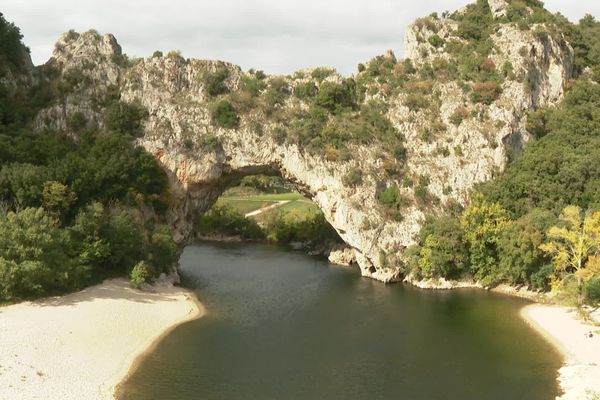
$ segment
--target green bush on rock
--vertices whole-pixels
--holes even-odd
[[[133,288],[140,289],[144,283],[148,283],[153,275],[152,269],[145,261],[141,261],[134,266],[131,272],[130,277],[130,283]]]
[[[219,126],[225,128],[231,129],[237,127],[239,123],[239,118],[236,110],[230,102],[224,99],[214,103],[211,107],[211,115],[214,122]]]

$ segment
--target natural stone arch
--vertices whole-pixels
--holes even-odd
[[[97,98],[116,91],[121,101],[141,103],[149,112],[143,136],[137,141],[157,158],[169,175],[172,195],[168,218],[182,242],[192,237],[191,215],[193,210],[203,211],[209,208],[233,177],[262,172],[278,174],[294,184],[320,207],[326,219],[353,250],[363,275],[387,282],[402,278],[403,250],[414,243],[426,212],[439,213],[450,200],[467,205],[470,191],[475,184],[486,180],[505,167],[508,153],[516,151],[530,139],[525,127],[527,112],[533,108],[558,101],[562,98],[564,83],[572,77],[573,50],[562,37],[539,38],[533,31],[522,31],[512,24],[502,24],[492,36],[495,51],[489,57],[497,67],[509,62],[517,79],[504,81],[500,97],[488,106],[470,105],[472,111],[458,124],[452,123],[452,114],[469,101],[456,81],[433,81],[431,91],[438,94],[439,104],[432,113],[409,109],[405,104],[408,92],[388,93],[381,83],[373,82],[372,92],[361,101],[385,101],[387,108],[386,117],[406,139],[406,162],[401,166],[405,176],[416,178],[427,175],[429,183],[427,191],[439,201],[433,207],[418,203],[415,189],[402,183],[402,177],[387,177],[381,153],[389,150],[356,143],[348,143],[353,159],[332,161],[297,144],[278,140],[277,129],[286,126],[286,119],[274,120],[259,108],[248,111],[241,118],[237,127],[229,129],[220,128],[211,120],[210,105],[215,99],[209,95],[202,77],[206,72],[226,68],[229,72],[225,85],[229,91],[236,91],[244,74],[238,66],[223,62],[186,59],[177,54],[160,55],[128,62],[112,34],[101,36],[95,31],[79,34],[71,32],[61,36],[48,66],[57,68],[62,78],[73,69],[86,78],[87,85],[77,85],[63,102],[41,111],[36,120],[37,128],[50,127],[66,130],[69,114],[80,112],[102,129],[103,111]],[[415,24],[407,30],[405,49],[413,64],[420,67],[435,58],[450,59],[442,48],[434,48],[426,39],[435,33],[425,24]],[[401,221],[390,219],[378,201],[379,193],[395,184],[412,203],[403,209]],[[437,32],[449,35],[456,29],[456,21],[429,17]],[[421,131],[432,127],[432,117],[446,129],[432,142],[422,138]],[[279,107],[286,112],[309,107],[306,103],[291,96]],[[343,183],[350,170],[363,172],[361,182],[350,185]],[[339,83],[344,79],[335,73],[323,79],[328,82]],[[278,77],[292,87],[302,81],[291,77]],[[393,52],[383,58],[396,63]]]
[[[192,237],[193,233],[190,217],[195,211],[204,212],[210,208],[231,182],[244,176],[258,174],[277,175],[295,186],[298,191],[310,198],[322,211],[326,219],[338,233],[342,240],[352,248],[363,275],[386,281],[392,281],[400,278],[399,269],[381,265],[382,255],[377,240],[386,224],[365,229],[365,220],[370,218],[376,221],[380,219],[379,208],[372,193],[364,193],[343,185],[343,175],[347,172],[347,168],[333,168],[321,159],[288,147],[279,145],[268,139],[251,135],[242,135],[236,144],[223,143],[216,150],[197,158],[193,155],[167,152],[163,147],[153,148],[152,142],[144,142],[144,146],[155,154],[168,173],[171,183],[173,198],[173,206],[169,211],[169,218],[179,235],[178,239],[183,241]],[[372,203],[371,207],[364,206],[368,201]]]

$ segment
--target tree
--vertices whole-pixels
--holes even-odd
[[[44,183],[42,196],[43,196],[42,204],[45,210],[60,220],[62,220],[69,210],[72,204],[76,201],[77,197],[75,193],[69,190],[68,186],[56,181],[48,181]]]
[[[114,206],[106,211],[107,215],[106,222],[103,228],[102,234],[109,244],[110,252],[106,268],[119,271],[128,272],[138,262],[144,257],[145,247],[141,224],[134,218],[133,211],[119,206]]]
[[[68,290],[79,287],[88,278],[88,270],[74,262],[71,251],[72,247],[70,239],[66,231],[59,229],[52,218],[48,216],[42,208],[27,208],[18,212],[10,212],[5,215],[0,215],[0,300],[12,300],[32,297],[54,292]]]
[[[160,225],[155,228],[151,236],[149,250],[150,262],[158,271],[156,272],[169,272],[170,268],[174,265],[177,259],[177,254],[178,248],[170,228],[165,225]]]
[[[498,241],[499,261],[499,267],[501,278],[512,284],[528,284],[537,288],[544,289],[548,287],[551,271],[551,260],[539,247],[546,239],[546,233],[550,226],[556,222],[556,218],[551,212],[539,209],[534,209],[529,213],[515,221],[511,221],[503,231]]]
[[[467,247],[463,237],[463,230],[458,220],[451,216],[445,215],[432,221],[422,229],[421,235],[425,236],[423,244],[418,254],[417,266],[421,275],[428,278],[434,277],[457,278],[468,271],[469,261],[469,256]]]
[[[576,288],[579,304],[583,301],[583,285],[593,278],[600,269],[597,256],[600,255],[600,212],[590,213],[584,216],[581,209],[575,206],[567,206],[560,217],[562,225],[552,227],[548,232],[548,241],[540,246],[540,249],[551,256],[555,270],[555,276],[552,282],[552,290],[557,291],[564,290],[572,279],[576,280]]]
[[[0,196],[5,200],[17,207],[38,207],[42,205],[42,198],[43,186],[47,176],[47,171],[44,167],[27,164],[14,163],[4,166],[0,171]]]
[[[471,269],[476,279],[480,280],[485,284],[491,284],[496,282],[499,277],[499,272],[497,267],[498,261],[498,251],[497,246],[503,231],[508,225],[508,217],[507,213],[500,204],[486,201],[481,194],[476,194],[470,207],[465,210],[461,217],[461,225],[464,230],[464,237],[469,246]]]
[[[21,42],[22,36],[19,28],[5,19],[0,12],[0,63],[5,62],[10,63],[12,67],[19,68],[24,64],[25,58],[25,53],[28,49],[23,46]]]
[[[110,253],[110,245],[107,239],[103,235],[103,225],[105,221],[105,216],[104,207],[99,202],[93,202],[80,211],[77,216],[74,225],[68,230],[74,244],[77,259],[79,264],[83,265],[91,270],[107,264]]]

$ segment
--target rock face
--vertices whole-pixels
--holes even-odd
[[[509,4],[506,0],[488,0],[488,3],[492,12],[493,16],[496,18],[506,16]]]
[[[329,262],[333,264],[345,266],[350,266],[356,263],[355,254],[353,249],[349,247],[345,247],[341,248],[337,248],[330,251],[328,258]]]
[[[233,180],[252,174],[280,175],[319,206],[328,221],[351,249],[363,275],[387,282],[402,280],[402,251],[413,243],[426,211],[439,209],[450,201],[467,204],[469,191],[474,184],[487,180],[504,167],[509,153],[520,149],[530,139],[524,128],[527,112],[533,108],[561,100],[564,84],[572,75],[573,50],[563,41],[520,30],[514,25],[505,24],[493,35],[494,49],[490,58],[496,66],[511,64],[516,79],[504,81],[501,96],[488,106],[470,104],[466,93],[456,81],[433,81],[430,90],[436,94],[436,104],[431,111],[412,110],[405,105],[410,90],[384,96],[382,87],[367,92],[365,101],[383,99],[388,106],[387,116],[406,138],[407,160],[404,175],[416,178],[427,176],[429,195],[438,199],[437,205],[428,205],[415,201],[404,210],[402,221],[389,220],[377,199],[383,188],[396,183],[407,198],[417,199],[416,189],[385,177],[381,172],[384,167],[378,150],[364,145],[352,146],[353,159],[349,161],[330,161],[325,157],[312,154],[296,144],[282,143],[272,134],[277,125],[260,110],[242,114],[238,128],[230,129],[217,127],[211,119],[209,104],[211,100],[203,76],[208,72],[226,68],[229,73],[224,83],[230,91],[236,90],[245,74],[235,65],[214,61],[189,60],[173,54],[126,62],[114,37],[93,32],[78,34],[72,32],[62,36],[49,63],[65,78],[75,71],[84,77],[63,102],[42,111],[37,119],[37,125],[66,129],[69,115],[79,111],[101,128],[103,123],[97,101],[116,89],[121,100],[127,102],[140,102],[149,112],[144,135],[138,142],[155,156],[167,172],[171,183],[172,205],[167,215],[181,242],[193,237],[192,213],[206,211]],[[434,47],[428,39],[435,34],[446,39],[456,28],[456,21],[443,19],[412,25],[408,30],[405,41],[406,54],[416,67],[449,56],[440,48]],[[422,133],[431,128],[434,120],[446,129],[431,142]],[[345,177],[351,169],[363,171],[362,182],[354,185],[345,184]],[[306,108],[306,104],[292,97],[281,106],[285,109]],[[506,1],[489,0],[496,16],[506,11]],[[457,110],[466,110],[463,119],[457,123],[454,119]],[[300,82],[289,77],[283,78],[292,88]],[[341,77],[334,74],[324,81],[340,81]],[[344,259],[353,258],[345,252]]]

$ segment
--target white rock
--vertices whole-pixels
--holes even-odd
[[[337,248],[330,251],[328,258],[329,262],[333,264],[345,266],[349,266],[356,263],[356,258],[354,253],[354,249],[347,247]]]

